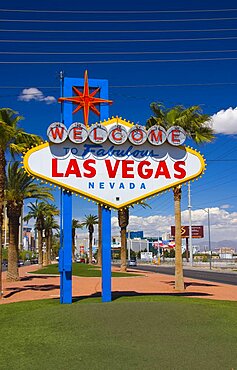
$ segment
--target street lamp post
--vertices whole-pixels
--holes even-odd
[[[210,216],[209,207],[207,211],[208,215],[208,239],[209,249],[210,257],[209,261],[210,265],[210,271],[212,268],[212,256],[211,243],[210,228]]]

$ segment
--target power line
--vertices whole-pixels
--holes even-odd
[[[201,86],[212,86],[231,85],[237,85],[237,82],[216,82],[212,83],[190,83],[184,84],[186,83],[180,84],[147,84],[141,85],[143,84],[133,85],[115,85],[109,87],[111,88],[141,88],[160,87],[182,87]]]
[[[61,52],[28,52],[24,51],[20,52],[16,52],[0,51],[0,55],[130,55],[163,54],[188,54],[209,53],[228,53],[237,52],[237,49],[227,49],[225,50],[205,50],[175,51],[136,51],[134,52],[130,51],[122,52],[124,51],[114,52]]]
[[[143,23],[176,22],[181,22],[210,21],[215,21],[232,20],[236,20],[237,18],[237,17],[220,17],[218,18],[197,18],[175,19],[144,19],[116,20],[82,20],[52,20],[38,19],[34,20],[26,19],[0,19],[1,22],[12,22],[39,23]]]
[[[227,8],[225,9],[200,9],[188,10],[190,9],[182,10],[128,10],[49,10],[27,9],[0,9],[0,11],[5,12],[11,12],[32,13],[62,13],[83,14],[106,14],[104,13],[111,14],[142,14],[147,13],[145,14],[162,13],[190,13],[211,12],[230,12],[237,11],[237,8]]]
[[[5,39],[1,39],[0,42],[5,43],[116,43],[143,42],[167,42],[188,41],[201,41],[222,40],[233,40],[237,39],[236,35],[232,37],[215,37],[193,38],[188,38],[156,39],[126,39],[96,40],[46,40],[19,40]]]
[[[111,85],[110,88],[142,88],[163,87],[182,87],[203,86],[214,86],[237,85],[237,82],[212,82],[208,83],[192,83],[172,84],[146,84],[126,85]],[[0,89],[20,89],[27,88],[26,86],[0,86]],[[57,89],[60,87],[58,86],[40,86],[37,88],[44,89]]]
[[[49,30],[21,29],[0,29],[0,32],[20,32],[41,33],[127,33],[166,33],[197,32],[214,32],[233,31],[237,31],[237,28],[213,28],[211,29],[187,29],[179,30],[181,29],[167,30],[113,30],[115,29],[109,30]]]
[[[0,64],[105,64],[126,63],[162,63],[167,62],[165,63],[172,62],[186,62],[207,61],[218,61],[237,60],[237,57],[230,57],[224,58],[226,57],[219,57],[221,58],[215,57],[217,58],[204,58],[182,59],[168,59],[160,60],[162,59],[150,60],[109,60],[87,61],[0,61]]]

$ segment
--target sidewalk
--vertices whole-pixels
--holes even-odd
[[[178,293],[174,291],[174,276],[149,272],[136,271],[142,276],[114,278],[112,280],[112,285],[113,297],[125,295],[177,295],[189,297],[205,298],[219,300],[226,300],[237,301],[237,286],[217,283],[188,278],[184,278],[186,288],[184,292]],[[29,266],[25,266],[19,269],[21,280],[17,282],[6,282],[6,272],[3,273],[3,286],[4,294],[3,298],[0,302],[2,304],[30,300],[57,298],[60,296],[60,281],[59,276],[52,276],[28,274],[28,272],[32,272],[38,270],[38,265],[33,265]],[[101,291],[101,278],[95,277],[79,277],[73,276],[73,297],[80,297],[99,296]],[[113,271],[119,271],[119,267],[113,267]],[[127,271],[135,272],[135,269]]]

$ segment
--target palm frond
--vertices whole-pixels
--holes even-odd
[[[20,166],[19,162],[17,161],[9,165],[7,169],[6,190],[5,192],[7,201],[22,201],[29,198],[46,199],[54,200],[52,193],[52,189],[48,187],[39,186],[32,178],[28,177],[28,175]]]
[[[147,121],[146,128],[148,128],[156,124],[160,125],[166,129],[176,125],[182,127],[185,131],[188,137],[193,140],[198,144],[207,143],[213,141],[214,137],[214,132],[210,124],[211,119],[209,115],[203,114],[200,106],[196,105],[185,108],[184,106],[180,105],[167,109],[159,103],[152,103],[151,108],[155,115],[150,117]]]

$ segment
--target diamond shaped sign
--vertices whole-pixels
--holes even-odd
[[[156,126],[152,131],[146,131],[144,127],[133,125],[119,118],[114,118],[97,125],[92,126],[88,132],[88,136],[82,124],[75,123],[64,134],[62,143],[56,136],[60,134],[60,124],[54,124],[47,133],[56,143],[45,143],[28,151],[24,157],[24,166],[27,172],[38,178],[116,209],[125,207],[173,187],[196,178],[203,173],[205,166],[203,158],[199,153],[192,149],[179,145],[179,141],[183,136],[182,130],[176,127],[168,133]]]

